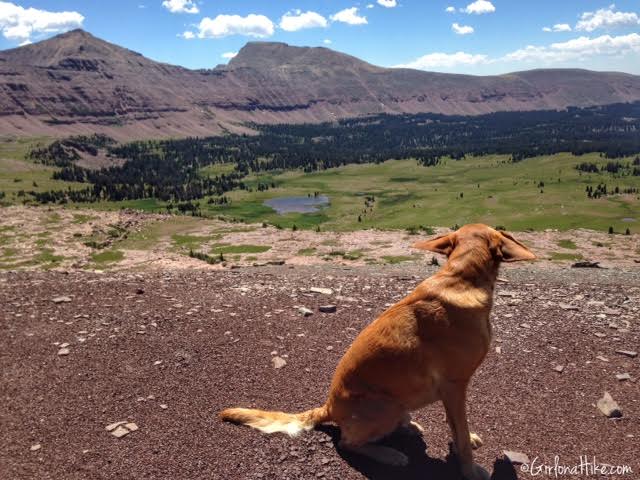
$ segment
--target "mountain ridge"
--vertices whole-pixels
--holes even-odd
[[[41,42],[0,52],[0,131],[6,134],[59,136],[68,134],[101,132],[122,139],[194,136],[250,131],[249,124],[318,122],[383,113],[393,114],[430,112],[451,115],[474,115],[502,111],[560,109],[640,101],[640,76],[616,72],[596,72],[580,69],[540,69],[490,76],[476,76],[379,67],[352,56],[323,47],[297,47],[278,42],[248,42],[228,64],[209,69],[193,70],[148,59],[139,53],[102,40],[82,30],[74,30]]]

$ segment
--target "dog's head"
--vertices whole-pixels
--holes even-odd
[[[415,243],[411,247],[452,256],[454,252],[466,250],[470,248],[486,248],[495,260],[509,262],[528,260],[533,260],[537,257],[524,245],[518,241],[509,233],[496,230],[484,224],[470,224],[462,227],[456,231],[449,234],[440,236],[433,239]]]

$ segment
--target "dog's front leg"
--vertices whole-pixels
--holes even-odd
[[[483,480],[489,478],[488,472],[473,463],[472,448],[471,438],[468,426],[466,412],[466,391],[467,383],[457,382],[447,382],[442,389],[442,400],[446,411],[447,419],[451,429],[455,453],[458,457],[463,475],[468,480]]]

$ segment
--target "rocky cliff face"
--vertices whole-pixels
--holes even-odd
[[[404,69],[387,69],[371,65],[356,58],[324,48],[292,47],[281,43],[249,42],[228,65],[209,70],[192,70],[152,61],[139,54],[96,38],[79,29],[39,43],[0,52],[0,131],[6,134],[38,134],[61,135],[76,133],[104,132],[118,138],[135,138],[216,134],[225,131],[245,131],[245,122],[318,122],[378,113],[410,113],[429,112],[470,115],[509,110],[561,109],[570,106],[588,106],[640,100],[640,77],[619,73],[604,73],[581,70],[540,70],[485,77],[433,73]]]

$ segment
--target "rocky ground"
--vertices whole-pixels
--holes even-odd
[[[12,206],[0,208],[0,270],[77,269],[99,271],[129,270],[202,269],[217,270],[285,262],[290,265],[336,265],[357,266],[421,262],[425,254],[410,247],[416,240],[451,231],[445,228],[436,228],[429,232],[366,230],[342,232],[300,230],[294,231],[256,224],[245,224],[185,216],[149,214],[129,210],[105,211],[69,208]],[[604,268],[640,268],[640,234],[613,234],[580,229],[567,232],[548,230],[540,232],[515,232],[516,237],[530,247],[539,258],[538,265],[548,269],[563,269],[577,261],[599,262]],[[190,251],[206,254],[213,260],[218,260],[217,248],[229,249],[222,262],[209,263],[189,256]]]
[[[315,479],[459,479],[453,462],[447,459],[449,434],[441,404],[416,412],[415,419],[425,427],[424,439],[393,436],[383,441],[411,456],[408,468],[384,467],[336,449],[339,431],[328,425],[294,440],[281,435],[266,436],[250,429],[218,422],[216,412],[228,406],[251,406],[298,412],[323,403],[334,367],[358,331],[435,269],[425,262],[390,266],[278,266],[216,271],[209,270],[93,273],[78,271],[0,273],[0,352],[2,408],[0,412],[0,479]],[[635,267],[600,270],[539,268],[533,264],[503,269],[493,312],[494,344],[471,385],[468,406],[471,427],[486,443],[475,455],[476,460],[499,479],[527,478],[533,475],[503,460],[505,449],[521,453],[540,464],[553,465],[556,454],[561,465],[576,466],[583,455],[593,461],[631,468],[633,473],[612,478],[639,478],[640,462],[637,455],[640,432],[640,358],[633,355],[640,342],[640,273]],[[622,418],[608,419],[595,405],[607,390],[622,410]],[[336,305],[336,313],[320,313],[319,305]],[[566,474],[557,478],[602,478],[586,474]],[[303,317],[300,306],[314,312]],[[556,478],[551,474],[538,474],[536,478]],[[316,294],[311,287],[330,289]]]

